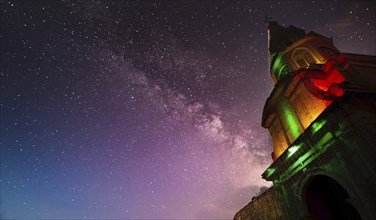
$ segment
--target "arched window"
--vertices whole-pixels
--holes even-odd
[[[348,201],[350,197],[346,189],[335,180],[327,176],[323,175],[319,175],[314,177],[308,185],[306,189],[306,193],[304,199],[311,219],[343,219],[360,220],[361,217],[357,209],[350,203]]]
[[[293,53],[292,57],[295,63],[301,68],[305,68],[309,67],[310,64],[315,63],[316,63],[316,61],[313,56],[311,52],[306,48],[297,48]]]

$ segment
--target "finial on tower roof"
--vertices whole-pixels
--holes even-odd
[[[270,24],[272,17],[267,15],[266,14],[264,22]]]

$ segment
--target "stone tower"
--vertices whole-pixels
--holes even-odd
[[[308,33],[294,26],[284,27],[275,22],[269,22],[268,31],[269,35],[270,73],[275,85],[271,94],[267,100],[263,111],[262,126],[269,131],[273,142],[272,163],[261,176],[266,180],[273,182],[273,186],[257,197],[252,198],[252,201],[235,214],[234,220],[254,219],[376,219],[376,76],[376,56],[342,53],[333,44],[332,39],[313,32]]]

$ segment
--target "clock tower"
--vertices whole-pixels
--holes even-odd
[[[268,28],[271,77],[275,84],[274,89],[266,101],[262,118],[262,126],[268,130],[272,138],[273,148],[271,155],[273,162],[262,175],[265,180],[274,182],[272,187],[256,197],[236,214],[235,219],[376,219],[376,81],[376,56],[342,53],[333,44],[333,39],[314,32],[307,33],[303,30],[294,26],[282,27],[276,22],[270,21]]]

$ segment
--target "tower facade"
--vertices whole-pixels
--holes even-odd
[[[261,176],[265,179],[273,182],[273,186],[255,198],[235,215],[235,220],[253,219],[376,219],[376,57],[372,56],[344,53],[340,52],[333,44],[332,39],[313,32],[308,33],[294,26],[284,27],[275,22],[269,22],[268,31],[269,37],[270,71],[271,77],[275,84],[273,91],[266,101],[262,118],[262,126],[269,131],[273,142],[272,163]]]

